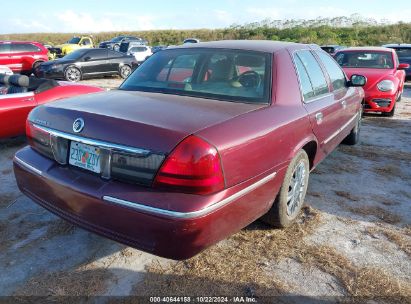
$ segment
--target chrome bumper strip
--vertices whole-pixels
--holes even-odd
[[[29,164],[25,162],[16,156],[15,155],[14,159],[18,164],[35,173],[38,175],[42,175],[42,171],[37,169]]]
[[[189,219],[199,217],[208,214],[217,209],[243,196],[271,180],[276,176],[276,171],[249,186],[234,194],[214,204],[200,210],[189,212],[181,212],[152,207],[145,205],[129,201],[124,200],[109,196],[103,196],[103,200],[107,202],[123,206],[134,210],[152,214],[174,218],[183,219]]]
[[[98,140],[91,139],[66,133],[52,129],[33,123],[35,127],[57,137],[59,137],[89,145],[96,146],[102,148],[127,152],[143,156],[148,156],[151,152],[148,150],[126,146],[121,145],[107,142]]]

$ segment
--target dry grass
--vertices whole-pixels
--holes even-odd
[[[62,220],[59,219],[49,224],[48,227],[47,234],[46,232],[45,238],[50,239],[56,236],[65,235],[73,233],[75,226],[74,226],[66,221]]]
[[[407,282],[403,282],[379,269],[365,267],[360,269],[343,255],[337,252],[334,248],[326,246],[306,246],[299,256],[300,262],[317,267],[323,271],[333,275],[338,279],[340,283],[351,296],[366,298],[385,298],[390,299],[391,303],[396,302],[401,303],[407,297],[411,297],[411,284]]]
[[[19,194],[13,193],[0,193],[0,208],[5,208],[9,206],[11,204],[17,199],[18,195]]]
[[[378,226],[374,226],[372,227],[368,227],[366,231],[371,235],[375,237],[376,235],[380,234],[384,235],[387,239],[395,244],[411,258],[411,237],[410,228],[406,227],[402,229],[396,229]]]
[[[360,198],[349,192],[345,191],[334,191],[336,195],[347,199],[351,201],[359,201],[360,199]]]
[[[11,169],[5,169],[1,171],[2,176],[3,175],[7,175],[12,173],[14,171]]]
[[[85,296],[102,294],[105,291],[107,283],[113,278],[113,274],[105,269],[81,270],[82,269],[71,272],[59,272],[40,275],[30,279],[27,283],[14,292],[15,297],[16,296]]]
[[[297,255],[304,237],[312,233],[321,222],[320,215],[314,210],[306,207],[299,222],[291,227],[283,230],[268,230],[266,226],[260,223],[255,223],[224,241],[210,248],[198,255],[186,261],[163,265],[158,262],[153,263],[146,268],[148,274],[142,282],[135,286],[133,293],[140,295],[152,295],[161,292],[167,295],[213,295],[217,294],[250,296],[250,293],[260,296],[267,295],[277,295],[285,292],[286,286],[271,274],[267,274],[264,268],[268,262],[277,261],[283,258]]]
[[[411,161],[411,153],[397,150],[390,148],[382,147],[374,145],[360,144],[362,145],[354,146],[343,145],[339,146],[338,150],[346,154],[362,158],[363,159],[373,160],[382,159],[389,159],[393,161]]]
[[[383,222],[390,224],[397,224],[401,222],[401,217],[398,215],[390,212],[378,206],[352,206],[346,203],[340,201],[340,205],[345,209],[351,212],[352,213],[357,214],[363,216],[372,216],[382,221]]]
[[[384,164],[386,165],[378,166],[377,166],[372,169],[376,174],[386,177],[390,178],[395,177],[403,177],[403,174],[400,167],[396,164]]]

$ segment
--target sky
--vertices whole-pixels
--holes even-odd
[[[128,31],[167,29],[223,28],[235,24],[242,24],[270,19],[313,19],[319,17],[349,16],[355,13],[359,14],[366,18],[373,18],[379,20],[385,19],[391,22],[411,22],[411,0],[347,0],[337,1],[315,0],[242,0],[207,0],[203,1],[189,0],[171,0],[167,1],[157,0],[119,0],[115,1],[97,0],[14,0],[1,2],[0,34],[46,32],[77,32]]]

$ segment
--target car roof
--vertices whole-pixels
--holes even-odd
[[[385,44],[387,45],[383,45],[383,47],[390,48],[411,48],[411,44]]]
[[[170,49],[189,48],[220,48],[256,51],[274,53],[277,51],[288,48],[314,48],[314,45],[300,44],[291,42],[287,42],[264,40],[223,40],[221,41],[201,42],[193,44],[187,44],[176,46],[169,47]]]
[[[12,44],[10,43],[19,44],[29,43],[32,44],[41,44],[41,43],[33,41],[17,41],[3,40],[5,41],[0,41],[0,43],[5,44]]]
[[[390,48],[382,47],[372,47],[365,46],[363,47],[349,47],[339,51],[339,52],[356,51],[373,51],[388,52],[392,53],[394,50]]]

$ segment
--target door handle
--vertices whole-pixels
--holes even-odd
[[[319,123],[321,122],[323,118],[323,113],[321,112],[319,112],[315,114],[315,118],[318,123]]]

